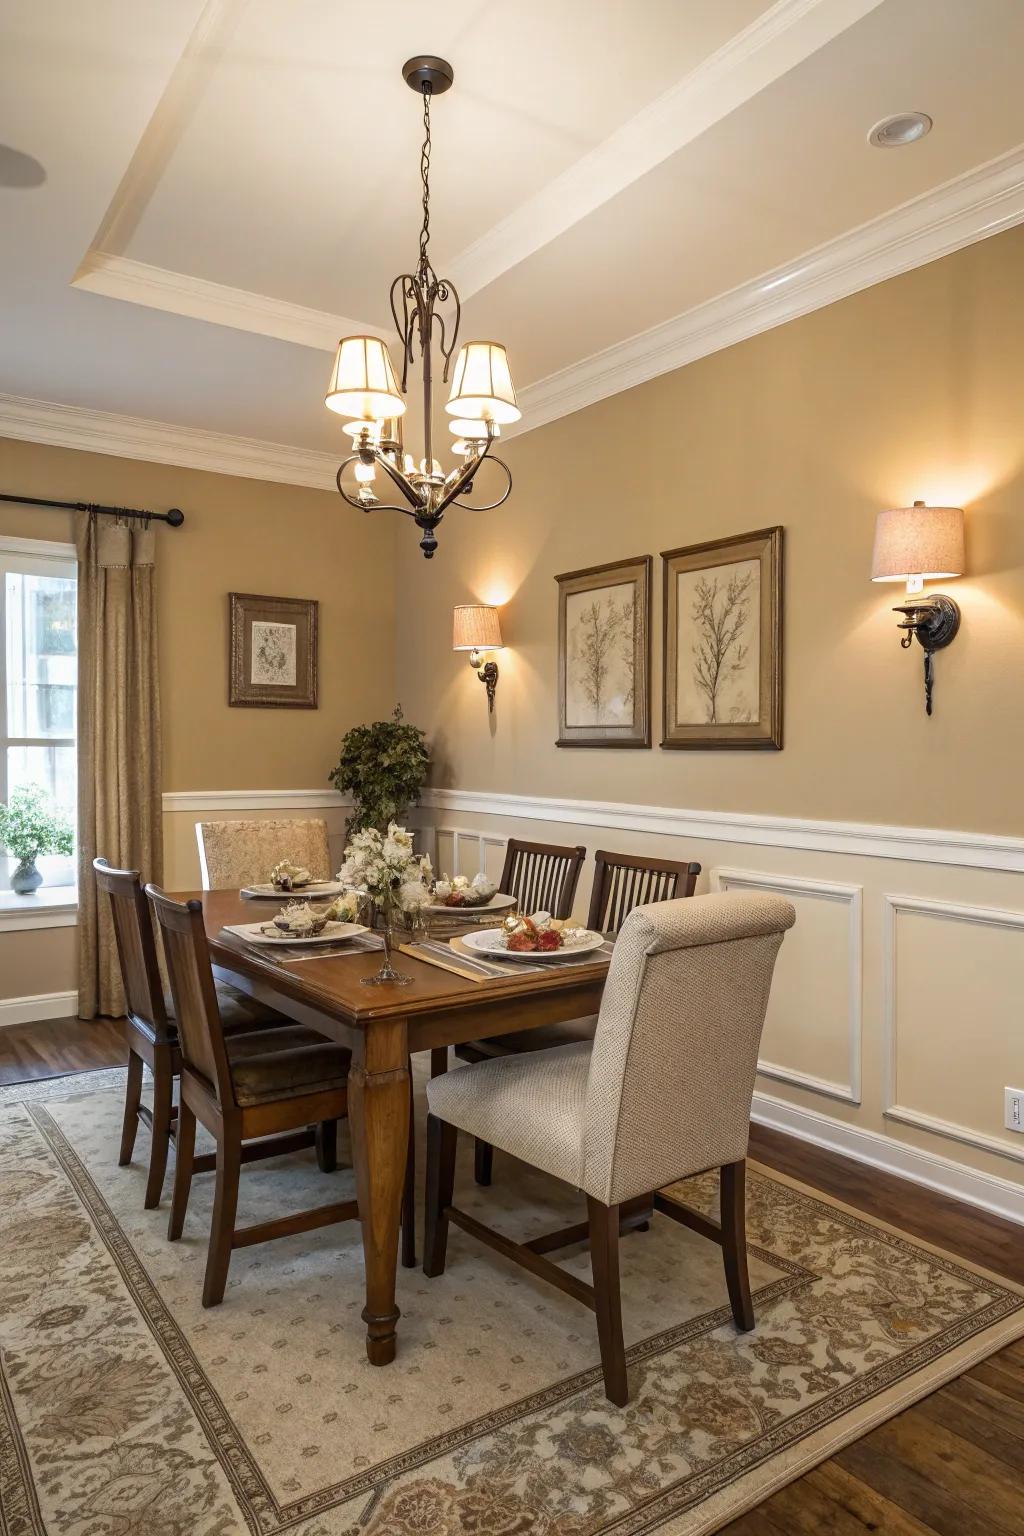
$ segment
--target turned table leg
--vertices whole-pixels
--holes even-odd
[[[394,1360],[399,1312],[395,1299],[401,1211],[407,1158],[410,1115],[410,1080],[406,1021],[402,1019],[369,1020],[353,1054],[349,1077],[348,1106],[364,1254],[366,1304],[361,1316],[367,1325],[366,1348],[370,1363],[383,1366]]]

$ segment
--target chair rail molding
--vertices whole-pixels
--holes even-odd
[[[773,891],[799,899],[816,899],[848,906],[848,991],[847,1032],[848,1080],[842,1083],[829,1080],[781,1064],[759,1059],[757,1068],[759,1075],[858,1106],[862,1101],[863,946],[863,888],[859,885],[714,866],[710,873],[710,887],[718,892],[736,888]]]
[[[684,837],[698,837],[711,841],[875,857],[1024,874],[1024,838],[926,828],[909,828],[882,824],[842,822],[618,802],[540,797],[463,789],[427,789],[420,798],[423,808]]]
[[[317,789],[213,790],[174,791],[162,793],[162,807],[164,814],[188,813],[193,814],[216,813],[227,811],[249,812],[267,810],[287,810],[306,811],[332,809],[349,809],[352,803],[351,797],[329,788]]]
[[[883,950],[884,954],[882,1024],[883,1060],[883,1112],[886,1118],[1019,1162],[1024,1162],[1024,1149],[990,1134],[913,1108],[899,1102],[898,1075],[899,1024],[897,1003],[898,917],[901,912],[915,912],[943,921],[1010,929],[1024,934],[1024,912],[960,904],[885,892],[883,899]]]

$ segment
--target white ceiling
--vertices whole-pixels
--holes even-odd
[[[432,256],[464,295],[464,334],[505,340],[530,424],[552,416],[736,338],[718,319],[742,300],[752,330],[1024,216],[1024,94],[1018,89],[1024,22],[1020,0],[482,0],[144,0],[5,0],[0,23],[0,141],[42,163],[42,185],[0,188],[0,392],[334,454],[340,427],[321,405],[333,344],[342,330],[387,327],[390,278],[415,262],[419,219],[420,106],[399,73],[410,53],[437,52],[452,60],[456,85],[433,105]],[[865,133],[880,116],[913,108],[935,118],[931,136],[903,150],[872,150]],[[933,238],[828,290],[817,284],[820,267],[849,268],[849,250],[892,251],[908,220]],[[944,244],[935,235],[967,201],[975,212]],[[660,340],[683,329],[691,339],[682,357]],[[788,311],[767,299],[792,278]]]

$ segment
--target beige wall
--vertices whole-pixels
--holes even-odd
[[[158,578],[165,791],[325,787],[343,733],[353,724],[388,713],[393,706],[394,644],[393,521],[357,515],[329,493],[0,439],[0,489],[58,499],[95,501],[160,510],[179,505],[187,515],[183,528],[159,530]],[[312,598],[319,600],[319,709],[312,711],[228,708],[228,592],[232,590]],[[0,998],[66,990],[75,987],[70,929],[0,934]],[[65,541],[73,537],[72,514],[0,504],[0,533]]]
[[[1016,689],[1024,661],[1024,229],[1006,233],[514,440],[503,449],[516,479],[508,508],[491,515],[449,511],[434,562],[426,566],[408,535],[399,541],[398,679],[408,711],[435,739],[439,781],[466,787],[884,823],[1023,833],[1018,767],[1024,758],[1024,715]],[[776,524],[785,526],[785,749],[780,753],[568,750],[555,748],[556,573]],[[892,608],[903,589],[869,582],[875,512],[917,497],[967,506],[969,575],[948,585],[963,608],[963,626],[954,646],[937,659],[936,714],[923,715],[920,651],[900,652]],[[502,602],[503,651],[495,717],[489,730],[482,689],[449,641],[452,604],[475,600]],[[653,737],[660,740],[661,570],[655,559]]]

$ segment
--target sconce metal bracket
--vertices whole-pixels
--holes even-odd
[[[935,652],[948,646],[957,634],[961,619],[961,612],[957,602],[943,594],[930,594],[894,607],[893,611],[906,615],[897,626],[905,632],[901,640],[901,647],[908,648],[915,637],[924,650],[924,673],[926,714],[931,717],[934,680],[933,656]]]
[[[479,679],[486,687],[488,703],[488,712],[493,714],[494,708],[495,693],[499,675],[499,670],[496,662],[489,660],[477,669],[477,675]]]

